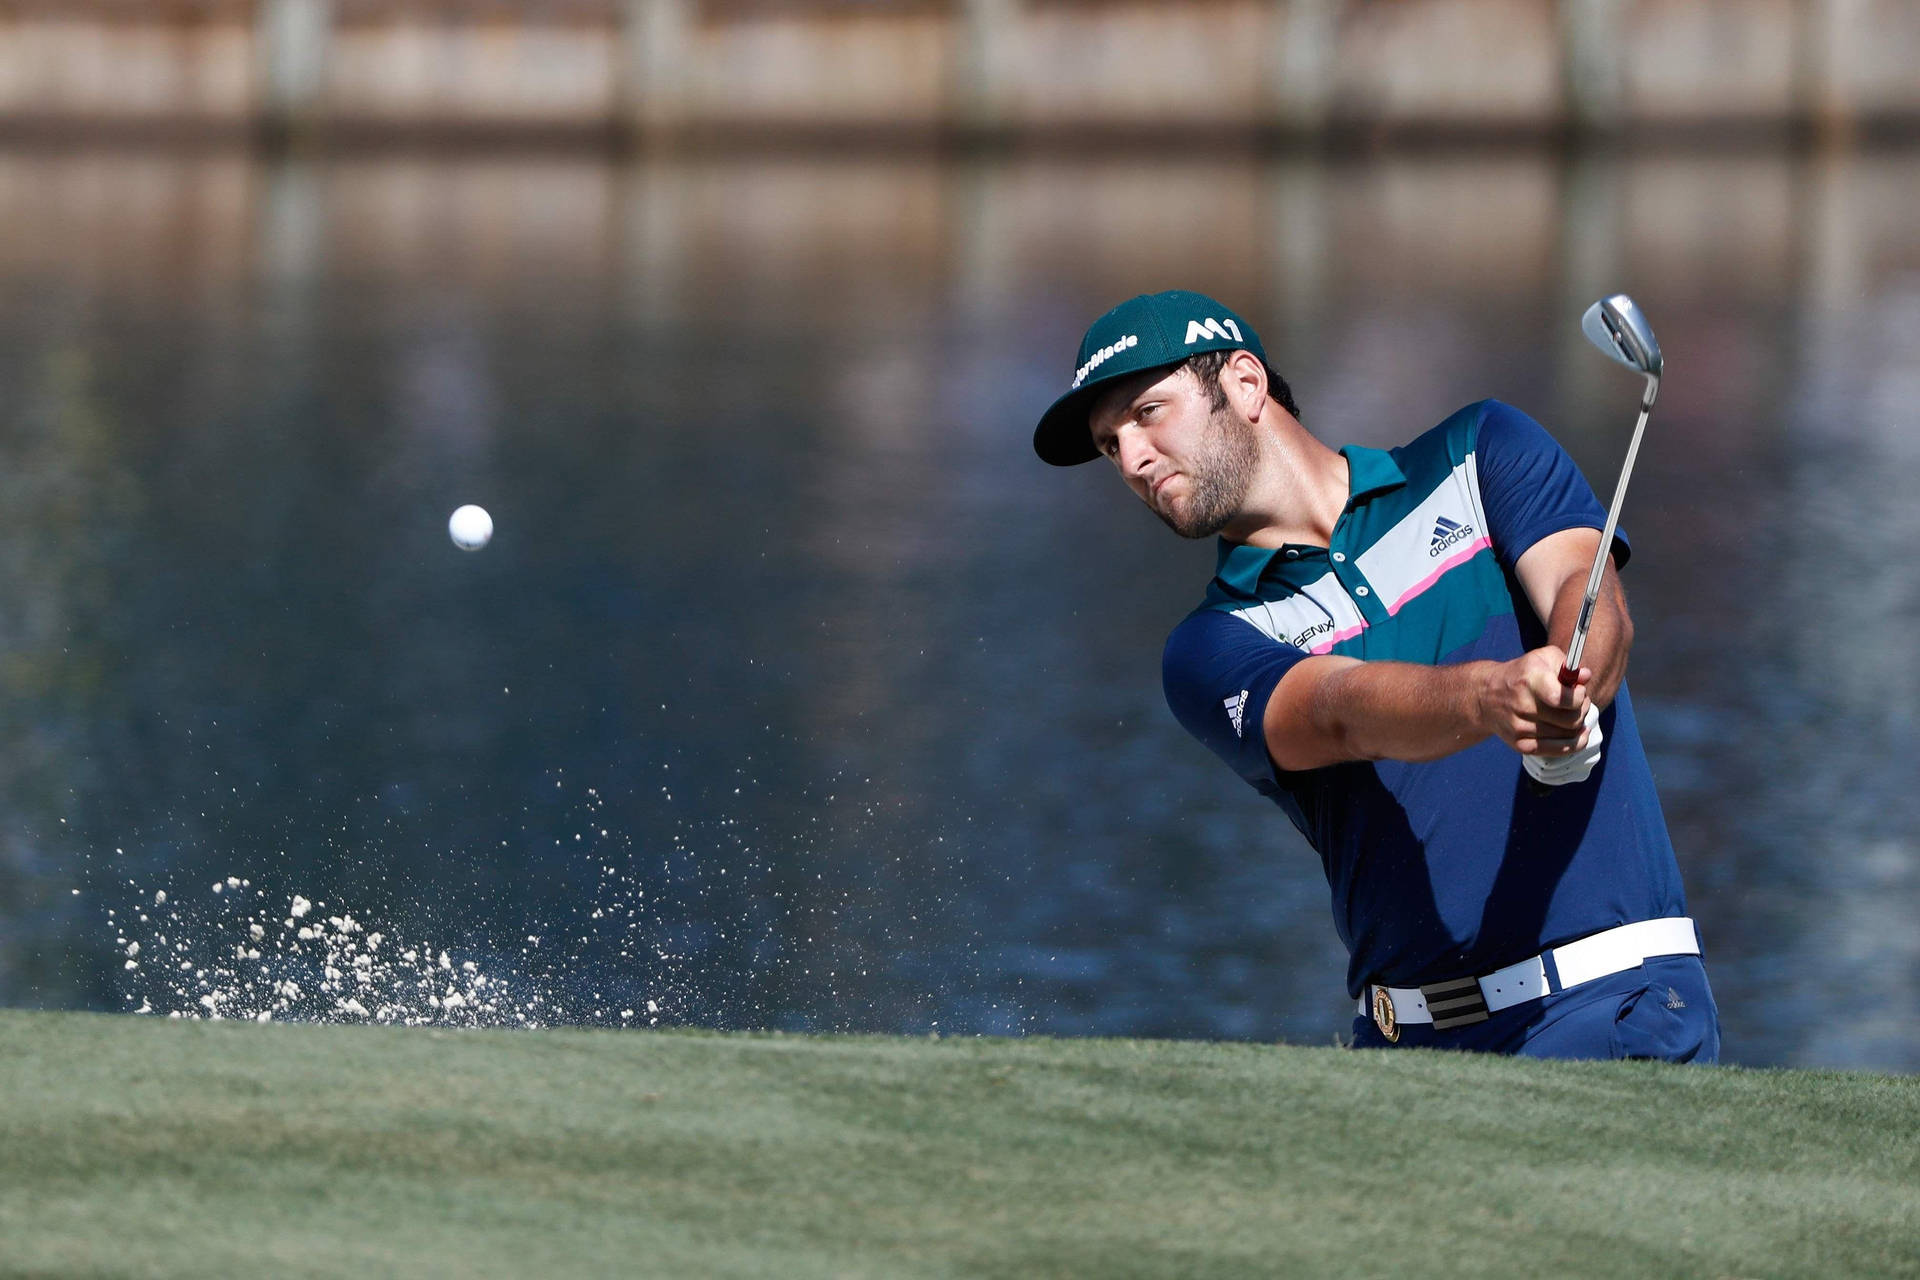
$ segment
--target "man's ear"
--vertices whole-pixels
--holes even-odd
[[[1242,349],[1234,352],[1221,371],[1222,384],[1232,401],[1249,421],[1260,422],[1268,399],[1268,382],[1265,368],[1261,361],[1248,350]]]

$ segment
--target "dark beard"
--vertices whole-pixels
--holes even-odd
[[[1170,529],[1183,538],[1198,539],[1217,535],[1240,511],[1257,464],[1258,448],[1252,425],[1234,416],[1229,408],[1212,413],[1209,431],[1201,451],[1186,474],[1192,488],[1183,515],[1178,521],[1155,505],[1152,510]]]

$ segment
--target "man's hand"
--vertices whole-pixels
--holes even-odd
[[[1523,766],[1535,781],[1546,786],[1557,786],[1586,781],[1601,758],[1605,734],[1600,727],[1598,705],[1590,701],[1587,705],[1585,745],[1575,753],[1555,757],[1536,755],[1522,755]]]
[[[1478,723],[1484,733],[1497,736],[1521,754],[1553,758],[1571,755],[1586,746],[1591,670],[1583,666],[1574,685],[1562,685],[1560,677],[1566,654],[1557,646],[1547,645],[1506,663],[1484,663],[1478,694]]]

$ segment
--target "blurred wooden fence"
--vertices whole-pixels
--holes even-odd
[[[762,133],[827,135],[1205,137],[1210,133],[1531,134],[1806,128],[1835,133],[1920,123],[1920,0],[0,0],[0,129],[238,131],[266,128],[317,134],[530,131],[662,140]]]

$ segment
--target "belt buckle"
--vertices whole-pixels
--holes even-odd
[[[1398,1043],[1401,1032],[1391,994],[1385,986],[1375,985],[1371,987],[1372,994],[1371,1011],[1374,1022],[1383,1037],[1390,1043]]]
[[[1437,1032],[1481,1023],[1490,1020],[1490,1013],[1477,978],[1466,977],[1423,985],[1419,987]]]

